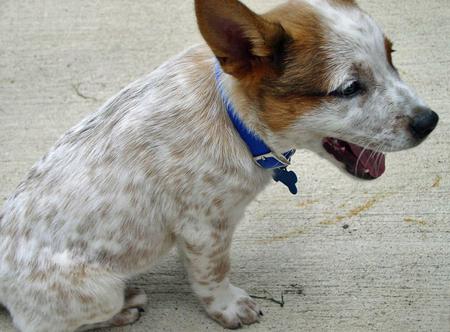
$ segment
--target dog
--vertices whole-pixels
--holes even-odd
[[[262,311],[245,291],[231,284],[229,278],[230,264],[229,251],[233,233],[247,206],[273,179],[287,185],[295,194],[296,175],[287,170],[294,149],[308,149],[327,159],[356,178],[373,179],[380,177],[385,169],[385,153],[412,148],[423,142],[436,126],[439,118],[401,79],[392,61],[392,43],[373,20],[352,0],[292,0],[260,16],[237,0],[195,0],[195,7],[199,29],[207,44],[195,46],[166,62],[146,77],[129,85],[96,112],[68,131],[44,157],[34,165],[26,178],[6,201],[0,216],[0,301],[9,311],[17,328],[23,332],[64,332],[130,324],[138,320],[146,300],[145,292],[125,286],[128,280],[146,271],[174,246],[178,247],[194,291],[210,316],[226,328],[237,328],[260,320]]]

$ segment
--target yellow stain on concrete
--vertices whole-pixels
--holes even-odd
[[[341,222],[346,219],[353,218],[351,217],[356,217],[369,210],[378,202],[382,199],[386,197],[386,195],[382,195],[380,194],[368,200],[364,203],[361,205],[351,209],[344,215],[339,215],[330,220],[325,220],[319,223],[323,225],[328,225],[337,223]]]
[[[314,200],[309,200],[309,199],[299,203],[297,207],[304,208],[319,202],[319,200],[318,199]]]
[[[422,225],[422,226],[427,225],[427,222],[423,220],[410,217],[406,217],[405,216],[404,221],[411,224]]]
[[[300,229],[295,229],[291,231],[287,232],[283,234],[273,236],[267,239],[261,240],[257,240],[256,243],[263,244],[269,244],[274,242],[278,242],[286,240],[290,238],[294,238],[299,236],[305,233],[307,231],[304,229],[298,228]]]
[[[371,198],[362,204],[349,210],[346,214],[342,215],[338,215],[331,219],[320,222],[321,225],[329,225],[338,223],[350,218],[356,217],[369,210],[377,203],[384,199],[392,194],[379,194],[372,198]],[[255,241],[258,243],[263,244],[269,244],[274,242],[278,242],[297,237],[306,233],[308,231],[304,228],[297,228],[299,229],[294,229],[288,232],[273,236],[269,238],[262,240]]]
[[[365,212],[371,209],[382,197],[381,195],[370,199],[364,203],[364,204],[353,209],[349,211],[349,212],[347,215],[348,218],[358,216],[364,212]]]
[[[438,175],[437,175],[434,180],[432,187],[435,188],[439,188],[441,183],[442,177]]]

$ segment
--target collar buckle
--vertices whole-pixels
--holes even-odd
[[[294,149],[280,155],[275,153],[272,151],[268,153],[261,155],[257,156],[253,158],[256,164],[263,168],[268,169],[273,169],[284,168],[288,167],[291,163],[291,156],[297,151]]]

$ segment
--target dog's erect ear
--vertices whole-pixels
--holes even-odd
[[[224,71],[238,78],[241,78],[251,73],[255,66],[264,63],[268,63],[277,55],[275,54],[286,36],[284,31],[280,24],[270,22],[253,12],[243,4],[236,0],[195,0],[195,4],[197,19],[200,31],[208,44],[220,62]]]
[[[355,5],[357,5],[356,0],[338,0],[344,4],[351,5],[357,6]]]
[[[331,2],[333,2],[337,4],[344,5],[353,6],[358,7],[358,3],[357,5],[356,0],[331,0]]]

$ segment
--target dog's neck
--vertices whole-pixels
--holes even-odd
[[[272,151],[278,154],[292,149],[291,143],[286,139],[284,137],[282,133],[273,133],[258,116],[262,112],[259,108],[258,102],[249,96],[244,88],[237,79],[223,72],[220,74],[220,81],[223,92],[227,97],[232,105],[234,110],[245,125],[247,127],[261,138]]]
[[[296,184],[298,180],[295,173],[286,169],[290,165],[291,159],[295,152],[295,149],[290,149],[283,152],[279,152],[268,146],[262,138],[240,118],[240,115],[236,112],[232,103],[229,99],[221,81],[223,74],[220,64],[217,62],[215,66],[215,75],[216,85],[219,92],[220,96],[224,103],[228,115],[236,130],[239,134],[242,140],[244,141],[253,157],[253,161],[261,168],[272,171],[274,181],[282,183],[288,187],[289,191],[293,194],[297,194],[298,190]]]

